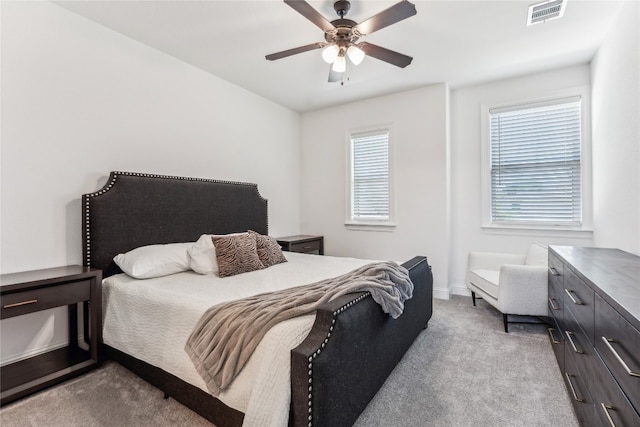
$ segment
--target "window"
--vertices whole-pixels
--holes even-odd
[[[513,225],[524,224],[579,226],[582,222],[582,172],[581,97],[574,97],[543,103],[489,110],[490,204],[491,223]]]
[[[385,225],[390,225],[392,219],[391,204],[390,142],[390,128],[383,128],[369,131],[354,132],[349,135],[350,183],[348,224]]]

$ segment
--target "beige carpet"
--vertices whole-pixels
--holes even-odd
[[[470,298],[454,296],[450,301],[435,300],[433,317],[427,330],[423,331],[383,387],[358,420],[355,426],[449,426],[453,427],[476,426],[549,426],[578,427],[577,423],[544,327],[540,325],[510,325],[510,334],[503,333],[501,315],[482,300],[473,308]],[[4,407],[0,411],[1,427],[26,426],[50,427],[85,426],[212,426],[208,422],[172,399],[164,399],[162,393],[114,362],[107,362],[100,369]]]

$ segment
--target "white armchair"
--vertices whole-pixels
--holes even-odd
[[[547,279],[548,252],[547,247],[536,243],[532,243],[526,255],[479,252],[470,252],[468,257],[467,280],[467,286],[471,292],[474,307],[476,303],[476,293],[503,314],[504,330],[508,333],[508,323],[522,323],[509,321],[508,315],[544,316],[548,315],[547,300],[548,296]]]

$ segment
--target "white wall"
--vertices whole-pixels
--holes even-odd
[[[640,254],[640,139],[638,2],[627,2],[593,63],[452,90],[441,84],[300,115],[47,2],[2,2],[1,124],[0,171],[0,270],[5,273],[81,262],[79,195],[101,187],[111,169],[258,182],[261,194],[269,200],[270,234],[316,233],[325,235],[327,254],[402,261],[416,254],[427,255],[434,271],[436,296],[448,297],[450,291],[465,294],[464,277],[468,250],[524,251],[531,240],[552,244],[613,246]],[[569,87],[590,84],[593,79],[593,146],[594,240],[552,234],[538,235],[488,234],[481,227],[480,104],[505,103],[544,96]],[[397,226],[392,233],[346,230],[346,134],[347,130],[393,123]],[[0,364],[22,354],[63,342],[66,318],[45,312],[30,318],[27,325],[12,318],[0,322],[2,341]]]
[[[625,3],[605,40],[591,64],[593,91],[593,127],[594,213],[594,245],[605,247],[616,247],[640,255],[640,29],[640,2]]]
[[[301,208],[303,232],[322,234],[325,238],[325,252],[329,255],[404,261],[415,255],[426,255],[433,268],[435,293],[447,288],[448,277],[448,189],[447,126],[448,104],[448,88],[444,83],[414,90],[334,107],[303,114],[301,122]],[[378,126],[392,123],[392,151],[394,174],[396,226],[393,231],[355,231],[345,228],[347,213],[347,131]]]
[[[81,263],[80,196],[102,187],[110,170],[130,171],[256,182],[263,197],[269,199],[270,233],[274,235],[296,234],[300,231],[299,140],[299,115],[294,112],[76,15],[49,2],[2,2],[1,220],[0,267],[3,273]],[[65,319],[47,312],[30,318],[30,324],[25,327],[22,317],[0,321],[2,336],[2,362],[35,349],[57,344],[62,338],[52,330],[65,331]]]
[[[449,283],[454,294],[467,294],[465,279],[468,251],[477,251],[525,253],[529,244],[533,241],[548,244],[591,246],[591,236],[574,236],[549,232],[524,233],[520,232],[503,232],[499,234],[482,228],[482,176],[481,153],[481,108],[482,104],[491,105],[511,104],[564,94],[566,89],[590,85],[589,65],[582,65],[456,89],[451,92],[451,173],[452,179],[451,192],[452,228],[451,245],[451,275]]]

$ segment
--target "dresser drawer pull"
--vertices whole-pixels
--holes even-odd
[[[566,373],[565,373],[571,392],[575,401],[581,402],[585,402],[584,401],[583,399],[578,397],[575,391],[574,387],[572,383],[571,378],[573,375]]]
[[[560,344],[560,341],[556,340],[553,334],[553,332],[556,330],[553,328],[548,328],[548,332],[550,337],[553,344]]]
[[[635,377],[640,377],[640,373],[632,371],[618,353],[613,347],[610,343],[617,342],[613,339],[610,339],[603,336],[602,335],[602,339],[608,348],[622,366],[625,371],[626,371],[628,375]]]
[[[575,353],[584,354],[584,352],[583,351],[578,349],[575,344],[572,338],[572,335],[576,335],[573,332],[569,331],[565,331],[565,332],[572,347]]]
[[[611,410],[614,408],[610,406],[605,404],[606,403],[600,403],[600,405],[605,414],[606,417],[611,427],[616,427],[616,426],[609,412],[609,410]]]
[[[312,248],[312,246],[304,246],[303,249],[307,250]]]
[[[576,300],[573,295],[575,291],[569,290],[565,288],[565,292],[569,297],[574,304],[579,305],[583,305],[583,302],[579,300]]]
[[[37,303],[39,301],[36,299],[32,299],[34,300],[31,300],[15,303],[4,305],[3,308],[6,309],[21,306]]]
[[[548,299],[548,300],[553,310],[560,310],[560,308],[554,303],[555,299],[549,298]]]
[[[554,276],[560,276],[560,275],[557,270],[553,267],[549,267],[549,272]]]

